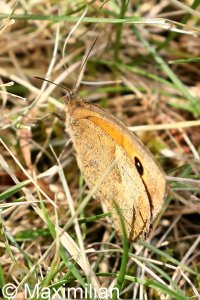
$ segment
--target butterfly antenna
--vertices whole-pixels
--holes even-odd
[[[72,96],[72,92],[67,88],[61,85],[57,84],[56,83],[41,77],[35,76],[34,78],[44,81],[48,82],[49,83],[53,84],[65,90],[69,93],[70,96]]]
[[[91,53],[96,43],[99,36],[97,35],[93,43],[92,42],[92,46],[91,46],[89,51],[86,56],[86,57],[81,66],[79,75],[76,81],[75,80],[74,89],[72,90],[76,90],[77,88],[77,84],[79,81],[82,74],[82,71],[86,64],[88,60],[89,56]]]

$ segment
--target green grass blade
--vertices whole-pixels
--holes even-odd
[[[171,297],[170,298],[170,299],[183,300],[188,300],[188,297],[187,297],[183,294],[180,292],[174,291],[170,288],[153,280],[143,279],[130,276],[126,275],[126,279],[132,281],[132,282],[136,282],[153,289],[163,293],[164,294]]]
[[[6,200],[8,198],[12,196],[22,188],[31,182],[29,181],[31,180],[25,180],[27,181],[20,182],[20,183],[13,186],[0,194],[0,201]]]
[[[191,95],[187,89],[181,81],[167,64],[159,55],[155,49],[137,30],[133,29],[134,33],[136,34],[139,39],[149,51],[162,70],[163,70],[170,79],[172,81],[179,91],[181,91],[182,95],[186,97],[189,101],[191,105],[195,110],[198,115],[200,116],[200,100],[195,98]]]
[[[125,278],[127,265],[129,257],[128,255],[129,251],[129,244],[128,240],[125,226],[123,217],[121,212],[120,209],[116,203],[115,206],[118,215],[120,219],[121,226],[122,232],[122,236],[123,250],[121,262],[119,273],[117,277],[117,281],[115,287],[120,293],[120,291],[122,288],[124,281]],[[117,291],[115,290],[112,297],[112,300],[117,300]]]
[[[119,57],[120,45],[122,32],[123,24],[121,23],[117,25],[116,32],[115,44],[114,51],[114,59],[115,61],[119,61]],[[129,1],[125,0],[121,0],[121,8],[119,17],[120,19],[124,19],[124,18],[127,8]]]
[[[3,270],[1,263],[0,266],[0,289],[2,289],[6,282],[5,281]]]
[[[46,15],[26,14],[13,14],[12,18],[18,20],[41,20],[53,22],[61,22],[63,21],[73,23],[79,22],[78,21],[80,17],[69,16],[63,15],[60,16]],[[116,24],[131,23],[144,22],[145,20],[144,19],[140,17],[135,16],[133,17],[125,18],[121,19],[117,18],[102,18],[88,17],[84,17],[82,21],[84,23],[97,23],[112,24]],[[10,15],[8,14],[0,14],[0,19],[2,19],[10,17]]]
[[[177,266],[179,266],[185,270],[199,277],[200,279],[200,274],[198,274],[198,273],[194,271],[190,268],[182,264],[180,264],[180,262],[174,258],[159,249],[148,243],[144,241],[140,241],[139,243],[146,248],[150,249],[153,252],[162,257],[163,257],[168,261],[172,263]]]
[[[177,32],[170,32],[167,38],[157,47],[157,51],[162,50],[160,49],[167,48],[169,45],[170,41],[174,40],[178,34]],[[191,17],[192,15],[190,13],[186,13],[188,14],[185,14],[181,21],[180,22],[180,23],[185,24],[186,24]],[[194,0],[191,6],[192,9],[196,9],[200,4],[200,1],[198,0]]]
[[[200,57],[196,57],[192,58],[186,59],[181,59],[168,62],[171,64],[181,64],[186,63],[199,62],[200,61]]]

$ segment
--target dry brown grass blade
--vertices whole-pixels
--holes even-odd
[[[56,207],[56,205],[53,201],[40,187],[36,181],[35,183],[35,181],[28,173],[19,161],[14,155],[12,152],[3,141],[1,138],[0,141],[4,147],[8,152],[13,159],[22,171],[24,174],[31,182],[42,195],[54,206]]]
[[[140,131],[146,131],[159,130],[176,129],[178,128],[179,129],[193,127],[200,126],[200,120],[193,120],[191,121],[176,122],[165,124],[159,124],[147,125],[143,125],[133,126],[129,127],[130,130],[135,132]]]
[[[89,277],[94,288],[97,292],[98,294],[100,287],[100,285],[97,278],[92,269],[87,259],[84,258],[80,249],[74,241],[67,232],[64,232],[63,229],[58,226],[54,224],[56,233],[58,234],[60,242],[70,255],[79,265],[82,269],[84,271],[85,275]],[[27,188],[21,188],[24,193],[26,197],[27,202],[30,203],[37,214],[46,224],[48,222],[47,221],[43,211],[35,204],[32,204],[37,201],[30,192]],[[1,160],[1,164],[10,175],[16,184],[20,183],[19,182],[16,177],[12,174],[8,165],[2,156]],[[28,278],[35,269],[36,264],[24,278],[22,282],[20,284],[18,288],[23,285],[23,284]],[[19,163],[16,158],[12,155],[12,156],[15,160],[19,165]],[[55,243],[57,242],[55,240],[51,246],[52,248]],[[46,255],[41,257],[43,260]],[[42,192],[40,188],[39,190],[41,192]]]

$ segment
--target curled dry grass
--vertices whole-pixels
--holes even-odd
[[[112,287],[116,282],[121,291],[120,299],[184,299],[200,297],[198,290],[200,285],[199,274],[199,213],[200,209],[199,196],[199,156],[200,134],[199,128],[200,102],[199,97],[199,18],[198,1],[194,1],[191,7],[178,1],[152,1],[127,4],[124,0],[120,5],[115,1],[100,2],[92,1],[87,5],[80,1],[54,3],[50,1],[26,2],[17,3],[16,8],[14,2],[3,3],[1,9],[0,45],[1,115],[0,119],[1,155],[0,198],[1,202],[0,279],[1,286],[8,282],[14,282],[18,287],[18,298],[23,299],[23,286],[26,282],[32,287],[39,281],[43,287],[59,287],[64,283],[68,286],[84,286],[89,281],[98,290],[101,286]],[[126,240],[122,245],[121,238],[115,235],[110,217],[96,199],[91,199],[94,191],[88,192],[76,165],[73,148],[64,130],[64,124],[54,117],[51,112],[63,113],[63,90],[45,82],[39,82],[34,76],[46,77],[71,89],[82,80],[77,92],[84,98],[107,108],[127,124],[155,154],[160,161],[167,175],[168,185],[165,205],[154,226],[147,242],[133,243],[125,258]],[[98,39],[80,76],[80,67],[97,35]]]

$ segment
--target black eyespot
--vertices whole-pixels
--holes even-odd
[[[135,159],[135,165],[139,174],[142,176],[144,172],[144,169],[140,161],[137,157],[133,158]]]

